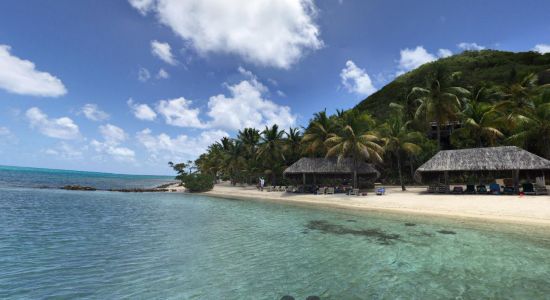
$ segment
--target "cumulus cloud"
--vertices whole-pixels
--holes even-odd
[[[155,136],[150,129],[146,128],[136,134],[136,139],[149,153],[153,159],[161,159],[167,161],[173,160],[176,161],[181,161],[194,158],[204,152],[208,146],[220,140],[222,137],[229,136],[228,133],[221,130],[210,130],[201,132],[198,136],[192,137],[185,135],[179,135],[175,137],[171,137],[167,134],[161,133]]]
[[[532,50],[538,52],[542,54],[550,53],[550,44],[537,44]]]
[[[139,69],[138,74],[138,80],[142,82],[145,82],[149,80],[151,76],[151,75],[148,69],[142,67],[142,68]]]
[[[186,1],[172,0],[129,0],[130,4],[143,14],[153,12],[161,23],[171,28],[173,32],[187,42],[194,50],[203,55],[210,53],[226,53],[239,55],[247,61],[261,65],[272,66],[280,68],[288,68],[302,57],[306,51],[320,49],[324,45],[320,38],[320,31],[314,20],[317,8],[312,0],[285,0],[281,1],[261,0],[256,1],[242,0],[227,1],[223,0],[190,0]]]
[[[261,128],[268,125],[277,124],[283,128],[294,126],[296,121],[296,116],[291,113],[290,107],[278,105],[270,100],[263,97],[263,94],[267,92],[267,88],[254,78],[248,80],[244,80],[236,84],[227,86],[230,92],[229,96],[221,94],[209,98],[208,106],[209,110],[207,114],[213,119],[209,124],[210,127],[232,130],[236,130],[249,127]]]
[[[80,113],[84,114],[84,116],[90,120],[95,121],[103,121],[109,119],[110,115],[105,112],[99,109],[97,105],[95,104],[85,104],[79,112]]]
[[[30,123],[31,127],[32,128],[36,129],[40,132],[45,135],[53,138],[64,139],[75,139],[80,137],[79,127],[73,122],[73,120],[67,117],[55,118],[51,119],[37,107],[32,107],[26,111],[26,117]]]
[[[179,62],[175,59],[171,51],[171,46],[167,43],[163,43],[156,40],[152,40],[154,41],[151,41],[151,51],[153,55],[159,58],[163,61],[171,65],[175,65]]]
[[[50,97],[56,97],[66,95],[67,91],[61,80],[49,73],[37,70],[34,63],[30,61],[22,59],[11,54],[11,46],[0,44],[0,88],[1,88],[11,93],[23,95]]]
[[[376,90],[369,75],[365,70],[358,67],[356,65],[352,60],[348,60],[345,67],[340,74],[341,81],[344,87],[350,92],[365,96],[367,96],[375,92]]]
[[[438,52],[438,56],[441,58],[449,57],[453,55],[452,51],[448,49],[439,49]]]
[[[474,43],[462,42],[458,44],[457,47],[463,50],[476,51],[482,50],[486,48],[485,47],[477,44],[478,43]]]
[[[168,72],[161,68],[158,72],[156,76],[157,79],[168,79],[170,76]]]
[[[64,159],[69,160],[79,159],[83,157],[83,153],[81,149],[78,149],[71,145],[65,142],[61,142],[61,143],[52,148],[49,148],[44,151],[44,153],[60,158]]]
[[[206,125],[202,123],[199,117],[200,110],[197,108],[191,108],[192,102],[191,100],[188,100],[183,97],[181,97],[174,99],[160,100],[156,107],[157,112],[164,117],[166,123],[170,125],[181,127],[185,127],[204,128]]]
[[[133,99],[130,98],[127,102],[128,105],[131,109],[134,116],[138,119],[143,120],[152,121],[156,119],[157,115],[153,109],[149,106],[145,104],[134,103]]]
[[[102,136],[104,141],[103,142],[93,139],[90,144],[96,152],[107,155],[118,161],[134,161],[135,157],[135,152],[128,148],[121,146],[121,143],[127,139],[127,135],[125,131],[121,128],[111,124],[107,124],[105,125],[99,126],[99,130]]]
[[[4,126],[0,126],[0,144],[7,143],[11,144],[15,144],[19,142],[18,141],[17,137],[13,134],[9,128]]]
[[[398,67],[400,71],[397,73],[403,73],[415,69],[420,66],[426,63],[431,62],[436,60],[437,58],[436,56],[430,53],[422,46],[418,46],[413,49],[406,48],[400,51],[400,58]]]

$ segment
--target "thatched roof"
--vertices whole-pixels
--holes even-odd
[[[285,170],[283,174],[300,174],[304,173],[309,174],[348,174],[353,173],[353,160],[350,158],[342,159],[339,163],[336,158],[313,158],[303,157]],[[379,176],[380,174],[372,165],[362,161],[357,163],[357,174],[366,174]]]
[[[495,171],[518,170],[550,170],[550,161],[534,154],[514,146],[504,146],[500,147],[476,148],[471,149],[453,150],[440,151],[433,157],[417,169],[417,173],[431,172],[478,171]]]

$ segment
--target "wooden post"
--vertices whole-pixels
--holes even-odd
[[[314,172],[313,177],[313,184],[316,185],[316,175]]]
[[[449,176],[448,171],[446,171],[444,172],[444,176],[445,188],[447,189],[449,186]]]
[[[513,173],[514,188],[514,192],[515,194],[519,194],[519,170],[514,170]]]
[[[306,175],[307,174],[303,173],[303,184],[305,187],[306,183]]]

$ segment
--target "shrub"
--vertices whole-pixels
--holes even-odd
[[[186,188],[189,192],[204,192],[208,191],[212,189],[214,184],[214,180],[212,176],[204,174],[193,173],[195,174],[189,174],[185,176],[184,180],[184,184]]]

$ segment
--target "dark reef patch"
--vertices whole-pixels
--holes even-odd
[[[411,227],[413,226],[417,226],[416,225],[415,223],[408,223],[408,222],[403,225]]]
[[[325,220],[311,220],[306,226],[307,229],[320,231],[322,233],[328,233],[340,235],[350,234],[351,235],[362,236],[374,238],[381,244],[385,245],[389,245],[400,238],[400,235],[396,234],[390,234],[383,231],[379,229],[358,229],[348,228],[341,225],[333,224]]]
[[[351,219],[345,220],[348,222],[353,222],[354,223],[358,221]]]
[[[456,232],[448,230],[441,230],[437,231],[438,233],[450,235],[455,235],[456,233]]]

